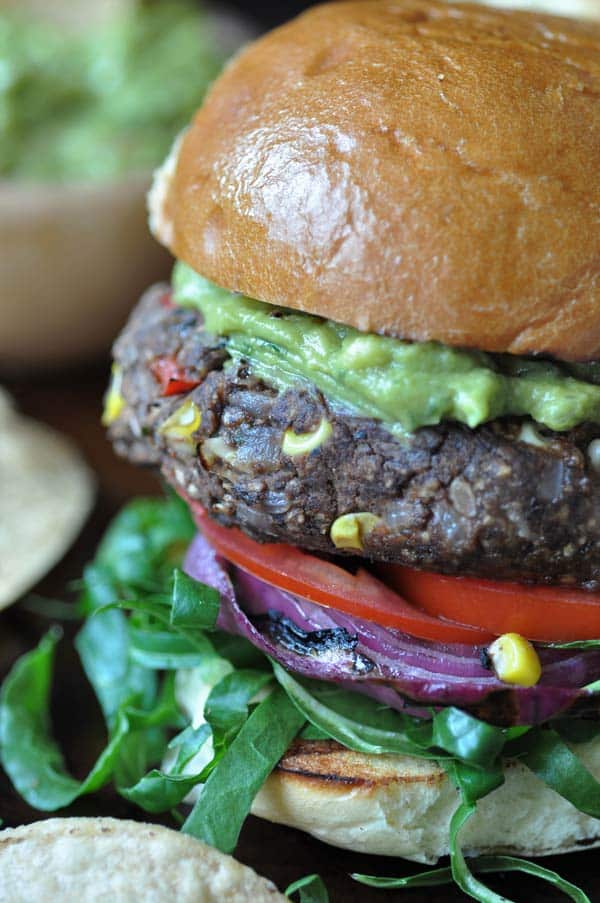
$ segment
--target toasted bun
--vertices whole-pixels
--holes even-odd
[[[276,903],[287,899],[278,893],[275,886],[232,858],[196,840],[161,826],[107,818],[54,818],[0,833],[0,900],[12,903],[47,903],[52,900],[64,903],[130,903],[135,900],[151,903],[219,903],[225,900],[235,903]]]
[[[314,313],[370,331],[500,352],[552,354],[570,360],[600,358],[600,167],[600,26],[561,18],[429,0],[363,1],[320,5],[250,46],[224,71],[181,143],[174,171],[158,180],[167,186],[154,194],[152,218],[157,234],[179,258],[216,283],[266,301]]]
[[[408,756],[368,755],[353,752],[332,741],[295,741],[254,800],[252,814],[300,829],[330,844],[363,853],[402,857],[431,864],[449,852],[449,822],[459,803],[459,794],[442,768],[433,762]],[[530,856],[564,853],[600,845],[600,820],[584,815],[540,781],[530,770],[514,761],[506,762],[506,783],[482,801],[460,835],[465,849],[471,856],[495,851]],[[179,705],[196,727],[204,720],[204,707],[210,688],[199,669],[177,672],[176,694]],[[596,777],[600,777],[600,737],[578,747],[578,754]],[[206,764],[209,752],[206,748],[186,767],[195,774]],[[198,788],[189,797],[198,798]]]
[[[434,763],[405,756],[371,756],[352,752],[332,742],[299,741],[288,751],[255,800],[252,813],[269,820],[300,828],[328,843],[360,852],[406,858],[431,864],[449,852],[449,822],[458,804],[458,793],[444,771]],[[569,852],[600,845],[600,821],[583,814],[545,785],[526,767],[515,762],[507,762],[505,784],[479,803],[475,814],[461,833],[462,846],[468,854],[507,853],[528,856],[539,856]],[[579,748],[580,756],[596,777],[600,777],[600,739]]]

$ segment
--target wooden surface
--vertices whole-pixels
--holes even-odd
[[[136,495],[161,492],[153,473],[136,469],[115,457],[98,421],[107,367],[53,378],[8,381],[8,387],[25,413],[45,421],[74,438],[97,475],[98,497],[94,513],[74,548],[60,565],[37,586],[35,591],[53,598],[64,598],[67,582],[80,576],[83,564],[91,558],[96,544],[110,518],[126,500]],[[378,891],[359,886],[347,877],[351,871],[385,875],[406,875],[420,870],[419,866],[403,861],[361,856],[326,846],[297,831],[249,818],[244,828],[236,856],[276,882],[280,889],[304,874],[319,872],[326,882],[333,902],[349,903],[404,899],[409,903],[456,903],[465,899],[455,887],[404,891]],[[68,628],[60,650],[53,699],[54,728],[63,748],[68,766],[77,777],[83,777],[104,742],[102,720],[93,696],[80,669],[70,641],[75,628]],[[48,626],[48,621],[18,605],[0,614],[0,678],[19,655],[33,646]],[[600,852],[592,851],[545,860],[544,864],[584,887],[593,903],[600,901]],[[98,794],[81,800],[60,815],[102,815],[146,819],[146,815],[125,802],[108,787]],[[527,903],[548,903],[566,899],[546,886],[514,875],[494,879],[494,888],[508,899]],[[0,815],[6,827],[32,821],[45,816],[28,808],[15,794],[6,778],[0,771]]]

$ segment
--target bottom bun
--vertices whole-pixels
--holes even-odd
[[[432,864],[449,853],[450,820],[460,801],[458,792],[443,769],[434,762],[409,756],[369,755],[353,752],[332,741],[295,740],[255,799],[251,813],[268,820],[298,828],[327,843],[358,852],[399,857]],[[600,821],[582,813],[539,780],[527,767],[515,761],[506,761],[506,783],[482,800],[461,833],[461,843],[466,855],[508,853],[526,856],[540,856],[571,852],[600,845]],[[196,728],[203,721],[203,708],[210,689],[198,669],[178,672],[176,687],[177,700]],[[595,777],[600,779],[600,738],[577,746],[577,754]],[[190,772],[200,771],[209,752],[206,746],[198,759],[188,763]],[[198,796],[198,789],[189,796],[191,801]]]
[[[252,813],[271,821],[297,827],[330,844],[363,853],[396,856],[431,864],[449,853],[449,828],[451,818],[459,803],[459,793],[442,768],[433,762],[408,756],[368,755],[352,752],[331,741],[302,741],[294,743],[255,799]],[[476,812],[460,833],[463,851],[470,856],[492,853],[508,853],[526,856],[539,856],[576,851],[600,844],[600,820],[586,816],[544,784],[527,767],[509,760],[506,764],[506,782],[478,804]],[[600,778],[600,739],[579,746],[578,753],[590,771]]]

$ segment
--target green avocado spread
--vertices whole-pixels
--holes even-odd
[[[204,14],[192,3],[181,0],[157,0],[151,3],[135,3],[104,25],[82,30],[67,30],[27,18],[21,11],[0,11],[0,176],[28,180],[64,181],[109,179],[134,170],[146,170],[160,164],[177,133],[186,125],[221,66]]]
[[[256,376],[283,388],[303,381],[313,384],[330,400],[358,413],[381,420],[396,436],[404,436],[421,427],[449,419],[473,426],[507,415],[527,416],[553,430],[566,431],[585,421],[600,422],[600,385],[594,384],[599,374],[593,365],[578,365],[574,376],[568,366],[548,361],[456,349],[435,342],[413,343],[374,334],[365,334],[345,325],[247,298],[215,286],[179,261],[173,271],[174,302],[201,309],[207,331],[226,337],[231,358],[248,360]]]

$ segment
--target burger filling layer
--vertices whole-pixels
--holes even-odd
[[[592,688],[600,673],[600,641],[553,646],[537,645],[539,679],[530,687],[509,682],[506,675],[498,675],[484,644],[446,643],[420,639],[397,629],[382,626],[375,621],[348,615],[336,608],[313,603],[254,576],[218,555],[206,537],[198,534],[189,549],[183,567],[191,577],[218,590],[222,599],[217,625],[228,633],[240,635],[288,670],[306,677],[334,682],[378,700],[382,705],[423,718],[431,718],[431,707],[457,705],[485,721],[499,725],[536,724],[567,714],[597,718],[600,704],[597,688]]]

